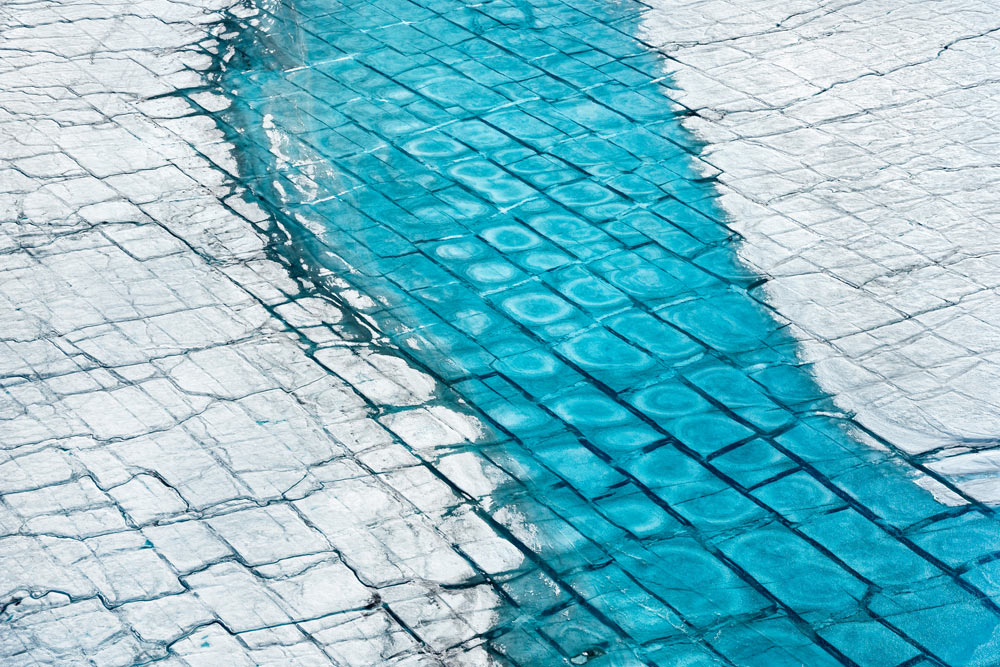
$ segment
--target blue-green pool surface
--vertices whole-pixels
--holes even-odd
[[[265,4],[252,25],[242,25],[218,79],[233,104],[215,117],[239,150],[240,178],[289,235],[288,256],[327,269],[337,280],[329,289],[360,293],[353,311],[373,322],[403,356],[436,376],[454,405],[479,415],[490,431],[468,451],[506,480],[481,509],[501,530],[509,507],[535,527],[522,569],[490,578],[505,606],[487,643],[499,661],[520,665],[837,665],[1000,665],[1000,535],[993,509],[973,502],[946,507],[915,483],[916,463],[851,423],[818,388],[785,323],[767,308],[762,277],[746,271],[716,198],[713,167],[699,158],[701,146],[681,125],[683,110],[672,102],[666,59],[637,37],[644,4],[611,0],[536,0],[472,3],[455,0],[287,0]]]

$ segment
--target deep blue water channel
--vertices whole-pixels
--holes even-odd
[[[860,441],[796,356],[796,342],[764,304],[760,279],[741,266],[698,143],[682,129],[661,57],[636,37],[643,4],[606,0],[532,0],[475,4],[452,0],[289,0],[266,3],[255,27],[244,26],[219,82],[234,104],[216,117],[240,149],[242,178],[294,240],[285,251],[326,267],[344,285],[371,299],[355,305],[412,361],[428,370],[491,426],[492,434],[471,449],[483,464],[508,476],[483,510],[503,525],[501,509],[512,507],[534,524],[538,538],[522,571],[491,579],[507,605],[489,646],[510,664],[807,665],[1000,665],[1000,538],[993,510],[973,503],[947,508],[913,482],[914,470],[891,448]]]

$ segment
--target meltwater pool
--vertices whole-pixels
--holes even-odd
[[[504,609],[485,638],[496,659],[510,664],[679,665],[1000,665],[1000,528],[994,512],[850,420],[818,388],[786,323],[767,307],[764,276],[751,274],[737,259],[738,239],[716,202],[715,167],[699,158],[700,145],[681,125],[685,110],[672,102],[669,61],[636,36],[645,5],[625,0],[536,0],[472,3],[450,0],[287,0],[262,3],[260,13],[245,20],[232,15],[230,51],[219,61],[218,84],[231,100],[228,109],[210,112],[239,151],[239,177],[286,235],[283,258],[296,270],[314,276],[355,320],[354,333],[433,375],[443,388],[440,403],[476,415],[487,427],[475,442],[419,453],[426,462],[460,451],[500,483],[487,496],[474,498],[482,515],[523,549],[526,561],[515,571],[485,574],[503,600]],[[959,498],[958,505],[941,505],[925,487],[934,486]]]

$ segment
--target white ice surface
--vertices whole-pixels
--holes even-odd
[[[741,257],[768,280],[768,299],[802,341],[802,359],[812,362],[820,384],[864,424],[906,452],[929,455],[970,494],[1000,503],[1000,472],[995,453],[974,453],[1000,443],[1000,42],[1000,4],[992,0],[738,1],[650,0],[654,10],[644,15],[643,38],[665,52],[678,103],[697,111],[686,123],[706,144],[704,159],[720,171],[721,199],[734,229],[742,235]]]
[[[195,115],[181,97],[156,97],[205,82],[197,70],[211,62],[192,45],[216,49],[220,42],[210,34],[223,6],[221,0],[14,2],[0,8],[0,367],[0,663],[128,665],[163,658],[162,665],[311,664],[486,664],[479,637],[494,621],[499,599],[487,584],[453,588],[482,573],[518,569],[524,557],[430,469],[440,455],[427,433],[448,433],[448,444],[461,445],[484,433],[476,419],[438,405],[440,386],[380,346],[348,342],[339,332],[340,310],[293,279],[266,251],[265,216],[240,200],[223,170],[236,164],[212,121]],[[449,463],[449,480],[489,493],[489,481],[469,454],[458,467]],[[310,338],[321,346],[313,358],[305,352]],[[198,101],[219,103],[207,92]]]

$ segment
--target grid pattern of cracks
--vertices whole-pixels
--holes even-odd
[[[24,124],[12,125],[28,160],[64,153],[142,212],[109,198],[87,201],[97,186],[71,170],[49,176],[61,195],[51,214],[72,224],[64,241],[42,207],[26,207],[10,247],[17,279],[49,284],[35,258],[52,257],[52,290],[4,292],[16,311],[55,305],[43,336],[26,336],[5,359],[31,359],[33,367],[11,371],[17,434],[55,424],[45,406],[64,406],[39,386],[69,357],[98,379],[111,372],[107,387],[60,390],[75,396],[61,412],[87,423],[43,439],[11,440],[19,476],[3,498],[12,529],[3,563],[17,565],[54,552],[56,566],[22,572],[4,609],[13,660],[84,656],[104,664],[128,664],[139,656],[222,655],[251,664],[333,660],[348,664],[414,660],[485,661],[478,634],[511,629],[491,647],[526,665],[585,658],[674,664],[684,658],[745,664],[755,659],[869,664],[873,653],[884,662],[973,664],[987,655],[994,622],[991,511],[974,502],[946,511],[899,474],[893,458],[858,445],[820,417],[787,428],[770,426],[775,404],[800,418],[827,407],[807,386],[804,399],[740,403],[722,388],[681,376],[680,383],[728,419],[757,434],[705,452],[631,403],[619,403],[655,435],[631,431],[632,452],[608,452],[611,441],[570,424],[574,438],[549,444],[518,435],[481,388],[520,408],[535,400],[528,388],[499,394],[491,379],[511,380],[509,373],[436,367],[432,372],[479,408],[494,432],[474,433],[439,409],[455,403],[420,400],[434,384],[389,360],[361,319],[371,317],[404,349],[413,322],[405,308],[366,310],[365,293],[386,299],[386,291],[343,289],[351,271],[322,271],[330,244],[314,246],[276,206],[279,227],[235,197],[216,207],[230,193],[208,161],[238,175],[222,140],[170,96],[144,89],[141,116],[171,131],[185,151],[153,167],[110,160],[130,153],[121,135],[95,153],[90,117],[71,107],[56,118],[86,128],[86,151],[55,130],[28,136]],[[233,405],[253,419],[232,443],[259,442],[249,470],[235,469],[227,451],[215,462],[245,488],[226,498],[227,484],[183,483],[171,462],[225,449]],[[195,442],[161,458],[144,449],[122,470],[102,453],[163,437],[172,419],[202,423]],[[561,24],[558,4],[538,5],[542,23],[576,38],[630,15],[626,5],[585,5],[589,13]],[[848,591],[865,589],[861,606],[832,616],[789,584],[821,589],[848,581]],[[455,550],[476,575],[445,554],[465,537],[478,534],[489,547],[520,542],[535,567],[519,571],[520,555],[501,559],[463,543]],[[61,330],[85,330],[83,350],[31,358],[27,341],[61,339]],[[210,111],[218,100],[180,65],[158,73]],[[523,9],[499,4],[473,11],[476,29],[487,33],[492,22],[523,22]],[[197,321],[178,317],[167,335],[136,342],[150,316],[162,324],[193,306],[215,314]],[[119,285],[156,285],[168,281],[178,300],[143,297],[138,313],[113,311],[140,303]],[[656,80],[656,58],[629,60],[603,44],[595,51],[631,66],[619,73]],[[738,537],[753,536],[782,545],[779,562],[746,556]],[[278,442],[299,455],[326,456],[289,470],[265,465]],[[170,506],[171,490],[206,516],[159,526]],[[621,392],[567,355],[559,360],[611,399]],[[392,544],[406,545],[411,515],[427,552],[408,559],[393,552]],[[717,526],[715,513],[738,513],[730,499],[761,512],[736,526]],[[103,73],[102,90],[120,85],[121,69],[104,72],[84,46],[87,76]],[[122,27],[141,7],[96,31],[102,42],[130,37]],[[345,497],[358,503],[327,523],[311,518]],[[152,403],[172,412],[201,395],[206,405],[156,421]],[[139,134],[142,119],[97,107],[117,124]],[[414,15],[393,16],[384,3],[365,17],[422,25]],[[14,166],[10,179],[44,178],[36,161]],[[415,579],[372,581],[403,563],[418,573]],[[314,254],[311,270],[290,253],[281,226],[294,236],[295,250]],[[428,22],[441,18],[470,27],[452,5],[442,4]],[[88,628],[87,641],[66,639],[65,623]],[[18,205],[38,184],[12,180]],[[939,632],[961,623],[970,646]],[[737,288],[753,287],[756,277],[723,274]],[[362,562],[365,555],[392,553],[391,564]],[[311,416],[281,427],[299,404]],[[385,549],[363,537],[382,526]],[[155,348],[150,366],[127,355]],[[318,608],[302,594],[314,587],[325,598]],[[482,533],[460,520],[475,515],[489,528]],[[75,584],[67,596],[54,592],[53,580]],[[180,336],[211,331],[207,346]],[[567,41],[562,46],[579,61],[590,56]],[[144,134],[146,146],[164,146],[164,135]],[[181,394],[153,393],[162,378]],[[121,101],[89,94],[88,103],[116,105]],[[411,368],[434,358],[411,351]],[[443,455],[430,445],[450,442],[457,448]],[[698,342],[694,358],[719,347]],[[66,213],[95,203],[80,220]],[[285,250],[285,269],[267,258]],[[190,66],[204,70],[207,60],[191,55]],[[124,529],[104,507],[120,508]],[[516,609],[495,610],[494,595]],[[50,107],[20,114],[56,116]],[[337,532],[354,520],[362,523],[358,531]],[[245,182],[266,200],[271,190]],[[550,409],[547,417],[562,421],[568,413]],[[393,499],[380,507],[377,488]],[[123,419],[138,410],[139,427]],[[215,331],[233,320],[247,326]],[[534,534],[518,517],[534,518]],[[663,477],[680,470],[694,479]],[[54,293],[76,297],[64,306]],[[724,486],[697,488],[709,478]],[[626,17],[620,36],[633,34]]]

